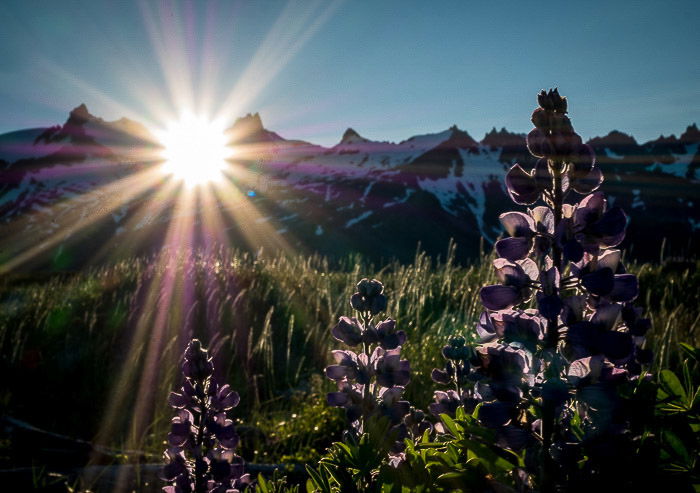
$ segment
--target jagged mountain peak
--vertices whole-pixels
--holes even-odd
[[[346,145],[371,142],[369,140],[363,137],[351,127],[348,127],[344,133],[338,145]]]
[[[680,142],[687,145],[688,144],[700,143],[700,131],[696,123],[692,123],[694,124],[688,126],[685,131],[680,137]]]
[[[460,129],[457,125],[452,125],[448,130],[450,134],[449,138],[440,145],[445,146],[461,148],[473,148],[478,146],[478,142],[470,136],[468,132]]]
[[[258,112],[253,113],[247,113],[245,116],[237,118],[233,125],[233,128],[244,126],[248,128],[252,131],[261,131],[264,129],[261,118]]]
[[[491,131],[487,132],[481,142],[482,145],[494,148],[498,147],[519,146],[524,144],[525,138],[524,134],[510,132],[504,126],[498,131],[494,125]]]
[[[587,143],[594,147],[600,148],[612,146],[616,147],[623,146],[638,146],[636,139],[630,135],[617,130],[613,130],[606,135],[601,137],[596,137],[589,140]]]
[[[260,115],[257,113],[249,113],[242,117],[236,119],[227,132],[232,142],[242,142],[246,143],[259,142],[285,141],[277,134],[264,128]]]
[[[67,120],[66,124],[70,124],[81,125],[88,121],[96,119],[96,117],[91,114],[88,109],[85,103],[81,103],[81,104],[70,111],[68,120]]]

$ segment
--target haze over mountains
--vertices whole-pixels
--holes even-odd
[[[508,210],[523,210],[508,200],[503,184],[505,171],[515,161],[528,168],[535,163],[526,148],[524,135],[493,129],[479,141],[455,126],[432,134],[413,136],[399,143],[371,141],[350,127],[333,148],[287,139],[264,127],[258,113],[238,119],[227,134],[237,150],[235,164],[223,187],[212,187],[213,193],[194,193],[191,201],[183,203],[184,187],[159,173],[158,143],[144,126],[127,118],[108,123],[90,114],[83,104],[74,109],[62,126],[21,130],[0,136],[0,264],[19,258],[14,267],[30,268],[50,265],[61,269],[119,259],[129,255],[191,246],[207,249],[223,242],[250,250],[282,248],[337,257],[359,252],[379,262],[394,257],[406,262],[414,256],[418,242],[427,253],[444,257],[450,237],[456,239],[458,260],[465,261],[478,256],[482,242],[486,249],[502,232],[497,215]],[[590,140],[606,179],[601,188],[613,203],[624,208],[631,220],[625,245],[630,256],[641,260],[658,259],[664,242],[666,253],[687,255],[696,252],[700,231],[700,131],[694,123],[681,134],[639,144],[633,137],[617,131]],[[184,236],[172,234],[172,224],[185,221],[190,227]]]

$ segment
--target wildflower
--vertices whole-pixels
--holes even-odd
[[[359,321],[354,317],[351,318],[344,316],[339,319],[338,324],[332,329],[331,333],[335,339],[346,344],[351,347],[357,346],[363,342],[362,332],[362,328]]]
[[[483,287],[480,292],[481,300],[485,307],[491,310],[499,310],[512,307],[529,299],[531,295],[532,282],[538,278],[539,274],[537,266],[532,260],[528,259],[513,262],[500,258],[493,261],[497,276],[502,283],[501,285],[494,285]]]
[[[585,251],[596,255],[602,249],[616,246],[624,239],[627,220],[625,213],[618,206],[606,211],[607,202],[602,193],[596,192],[582,199],[575,210],[573,216],[573,228],[575,232],[575,237]]]
[[[327,403],[332,406],[344,408],[353,433],[362,434],[371,420],[383,417],[389,418],[391,429],[386,440],[399,440],[388,448],[397,453],[403,450],[402,441],[407,432],[403,419],[409,412],[410,404],[401,398],[405,385],[410,381],[410,363],[400,358],[401,346],[406,340],[405,331],[396,330],[396,320],[387,319],[375,324],[373,318],[386,307],[386,299],[381,281],[362,279],[357,285],[357,292],[351,296],[351,304],[360,314],[360,318],[341,317],[338,323],[331,332],[335,339],[353,347],[361,345],[361,351],[336,350],[332,351],[335,363],[325,369],[326,376],[336,382],[338,390],[327,395]]]
[[[170,484],[163,489],[167,493],[208,492],[229,493],[242,491],[251,484],[250,476],[244,473],[244,461],[234,453],[239,440],[232,420],[227,417],[227,411],[237,406],[240,400],[238,394],[227,385],[219,386],[212,378],[214,368],[211,358],[198,339],[193,339],[186,348],[182,368],[184,382],[180,392],[171,392],[168,403],[177,411],[171,422],[171,430],[168,436],[169,447],[165,452],[166,464],[162,471],[162,478]]]
[[[546,321],[535,309],[523,310],[512,309],[493,312],[483,311],[476,328],[481,343],[489,343],[501,339],[506,343],[520,343],[529,350],[535,352],[538,343],[543,339],[544,329]]]
[[[376,362],[376,378],[377,384],[388,388],[396,386],[404,386],[409,382],[410,376],[410,363],[406,360],[400,360],[400,349],[394,349],[386,351],[381,348],[377,348],[374,353],[378,355],[373,357]]]
[[[364,278],[357,285],[357,292],[353,294],[350,301],[353,308],[362,313],[368,313],[372,315],[376,315],[386,309],[386,297],[382,294],[383,290],[383,284],[376,279],[370,280]]]

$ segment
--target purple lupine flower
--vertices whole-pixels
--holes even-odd
[[[461,336],[454,336],[449,339],[448,344],[443,347],[441,352],[446,361],[444,367],[441,369],[436,368],[432,370],[431,377],[434,382],[446,385],[452,385],[457,389],[461,390],[468,377],[470,368],[470,364],[469,360],[474,356],[472,348],[466,344],[465,338]]]
[[[635,344],[632,335],[627,331],[620,330],[618,326],[620,319],[622,308],[620,304],[605,304],[599,306],[590,319],[575,323],[570,326],[567,333],[567,339],[573,351],[574,357],[578,359],[593,355],[604,355],[610,360],[615,362],[624,363],[633,356]]]
[[[405,331],[401,330],[396,331],[396,322],[392,319],[386,319],[376,325],[377,342],[384,350],[391,350],[403,345],[407,338]]]
[[[536,234],[535,224],[533,219],[529,215],[517,212],[509,212],[500,215],[499,219],[511,238],[505,238],[496,242],[495,247],[499,256],[511,262],[526,258],[532,248],[534,238]]]
[[[339,320],[338,324],[332,329],[331,333],[335,339],[346,344],[351,347],[357,346],[363,342],[362,332],[363,330],[359,321],[354,316],[353,318],[342,316]]]
[[[524,310],[511,309],[494,312],[483,311],[476,328],[477,333],[480,337],[480,343],[495,342],[498,338],[507,343],[515,342],[521,344],[534,353],[538,344],[543,338],[546,321],[537,311],[532,309]]]
[[[357,354],[351,351],[339,350],[331,351],[337,364],[328,366],[325,370],[326,375],[329,379],[340,381],[345,379],[353,381],[357,380],[361,384],[367,384],[374,372],[370,365],[366,354]]]
[[[556,321],[563,307],[563,303],[559,295],[560,289],[560,274],[557,267],[554,266],[544,269],[540,273],[540,289],[537,294],[536,298],[539,312],[545,319],[549,320]],[[545,265],[551,264],[551,259],[545,257]]]
[[[388,318],[375,324],[374,317],[386,308],[386,297],[383,293],[383,284],[376,280],[362,279],[357,285],[357,292],[353,294],[350,301],[352,306],[359,313],[357,318],[341,317],[338,323],[331,331],[335,339],[352,347],[360,346],[360,351],[337,350],[331,351],[336,362],[325,369],[326,376],[336,382],[338,390],[327,395],[328,405],[344,408],[351,427],[350,432],[360,434],[364,432],[368,420],[384,417],[389,418],[391,430],[386,438],[399,440],[388,448],[397,453],[404,449],[402,439],[410,436],[403,420],[410,410],[410,404],[401,398],[405,385],[410,381],[410,363],[400,357],[401,347],[406,341],[405,331],[396,330],[396,321]]]
[[[523,350],[513,346],[495,342],[480,345],[476,350],[478,357],[480,372],[489,377],[492,382],[504,383],[519,386],[523,380],[524,374],[530,371],[531,361],[531,357]]]
[[[450,390],[446,391],[434,391],[434,398],[435,402],[430,404],[429,407],[430,412],[435,416],[439,416],[441,414],[447,414],[451,416],[454,416],[457,409],[462,404],[462,400],[459,394],[454,390]]]
[[[180,392],[171,392],[168,403],[177,411],[171,422],[171,430],[168,436],[169,449],[164,453],[167,462],[162,471],[162,478],[170,484],[162,489],[168,493],[191,493],[215,492],[228,493],[242,491],[251,483],[249,475],[244,474],[243,460],[234,453],[239,440],[232,420],[227,417],[227,411],[238,405],[240,396],[227,385],[219,386],[212,378],[214,368],[211,358],[198,340],[194,339],[187,345],[182,366],[184,382]]]
[[[383,284],[379,281],[375,279],[369,280],[365,278],[360,281],[357,285],[357,292],[352,295],[350,301],[353,308],[359,312],[364,313],[369,313],[372,315],[376,315],[386,309],[387,300],[385,295],[383,295]]]
[[[601,192],[595,192],[582,200],[575,209],[573,216],[573,225],[576,240],[581,244],[584,251],[591,253],[598,253],[601,248],[607,248],[617,246],[624,238],[627,221],[627,217],[621,208],[617,207],[607,210],[607,202]]]
[[[639,290],[637,278],[631,274],[627,274],[620,260],[621,254],[619,250],[609,249],[603,251],[599,256],[585,253],[580,261],[571,265],[572,274],[581,280],[583,286],[591,295],[617,302],[626,302],[631,301],[637,297]]]
[[[577,135],[567,114],[569,104],[555,89],[538,93],[539,106],[532,114],[533,129],[525,139],[530,153],[539,159],[531,171],[515,163],[506,174],[506,190],[515,203],[528,206],[540,200],[545,204],[523,212],[506,212],[499,218],[509,237],[496,241],[494,266],[500,284],[482,287],[479,295],[485,308],[475,329],[479,339],[466,381],[474,382],[471,397],[482,402],[478,416],[482,424],[497,431],[497,444],[517,450],[541,442],[543,475],[554,479],[557,466],[552,458],[567,456],[566,465],[578,463],[570,454],[582,452],[581,436],[572,432],[566,403],[572,400],[585,411],[584,441],[589,433],[618,433],[624,420],[618,386],[637,377],[652,354],[643,348],[644,336],[650,324],[631,303],[639,293],[637,278],[626,272],[615,247],[623,241],[628,219],[620,207],[609,207],[599,188],[604,179],[592,148]],[[459,406],[463,389],[459,386],[452,391],[436,393],[431,409],[443,413]],[[444,385],[453,382],[457,372],[455,362],[448,359],[444,369],[433,369],[433,380]],[[535,295],[537,309],[521,307]],[[536,416],[538,440],[534,439],[531,425]],[[573,192],[583,195],[578,204],[570,199]],[[524,410],[535,402],[537,414]],[[444,356],[452,350],[446,346]],[[562,485],[551,484],[553,490]]]
[[[480,292],[481,300],[485,307],[491,310],[499,310],[509,308],[528,300],[532,293],[532,282],[538,279],[539,271],[536,264],[532,260],[528,259],[511,262],[502,258],[498,258],[493,261],[497,276],[502,284],[483,287]]]
[[[368,401],[363,397],[364,389],[364,385],[352,384],[346,380],[338,382],[338,392],[331,392],[327,394],[327,401],[330,406],[337,407],[341,407],[345,409],[347,419],[352,425],[362,417],[363,412],[372,412],[374,409],[373,403]]]
[[[331,333],[335,339],[346,344],[351,347],[355,347],[361,344],[378,344],[385,349],[394,349],[403,344],[406,340],[406,335],[404,331],[396,330],[396,322],[392,319],[387,319],[375,325],[371,322],[363,326],[362,322],[356,318],[343,316],[339,320],[338,324],[332,329]]]
[[[373,354],[372,359],[376,361],[375,368],[377,385],[389,388],[396,386],[404,386],[410,381],[410,365],[408,361],[400,359],[400,349],[394,349],[386,351],[379,347],[375,349],[376,358]]]

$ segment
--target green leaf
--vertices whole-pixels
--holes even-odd
[[[452,418],[448,415],[443,413],[440,417],[443,423],[449,432],[455,437],[461,437],[461,430]]]
[[[319,467],[320,471],[318,471],[306,464],[306,470],[309,475],[310,479],[313,483],[316,489],[323,493],[331,493],[331,489],[330,484],[325,473],[320,472],[324,470],[324,466],[320,465]],[[308,485],[307,488],[308,491]]]
[[[440,481],[444,481],[461,480],[465,478],[465,472],[458,472],[454,471],[452,472],[445,473],[436,478]]]
[[[261,473],[259,473],[257,479],[258,483],[257,485],[256,492],[266,493],[270,493],[270,485],[268,482]]]
[[[674,433],[669,430],[666,430],[662,433],[666,443],[676,456],[679,459],[683,460],[684,464],[688,465],[692,463],[690,456],[682,440]]]
[[[661,371],[659,376],[661,384],[665,392],[671,396],[682,399],[684,402],[687,398],[686,392],[677,376],[671,370],[665,369]]]

